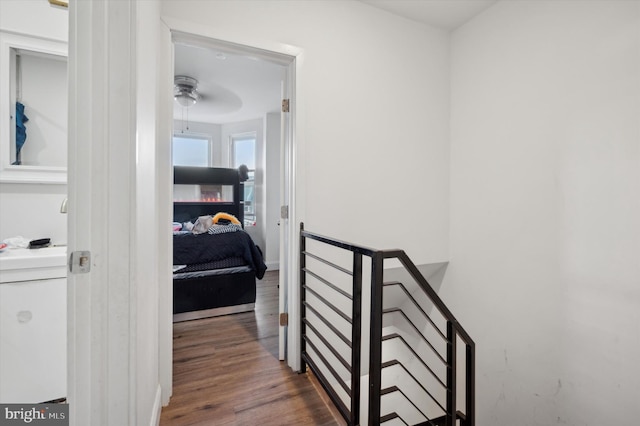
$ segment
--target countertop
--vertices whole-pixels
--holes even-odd
[[[67,265],[67,246],[52,246],[50,247],[35,249],[7,249],[0,253],[0,283],[36,280],[54,278],[66,277]]]

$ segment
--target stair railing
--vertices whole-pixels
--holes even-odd
[[[475,426],[475,344],[403,250],[374,250],[306,231],[301,223],[300,241],[301,371],[306,371],[307,364],[349,425],[360,425],[361,365],[363,255],[371,259],[371,293],[369,358],[368,425],[378,425],[396,419],[403,424],[408,424],[400,413],[394,411],[381,414],[381,397],[395,394],[407,402],[421,418],[416,425],[441,426],[454,426],[459,419],[462,426]],[[446,330],[442,331],[423,307],[412,295],[403,283],[395,282],[384,283],[384,262],[388,259],[397,259],[446,322]],[[399,307],[384,308],[384,289],[400,288],[406,297],[446,345],[446,354],[442,355],[407,314]],[[441,401],[433,390],[429,390],[403,363],[396,359],[383,362],[383,342],[398,341],[401,348],[419,363],[433,378],[436,386],[442,386],[446,394],[445,401]],[[400,314],[401,318],[433,353],[428,362],[398,333],[383,335],[383,317]],[[353,254],[351,268],[344,268],[318,254],[307,251],[307,238]],[[382,371],[396,367],[413,382],[425,397],[413,398],[401,383],[382,385]],[[465,412],[458,410],[457,402],[458,390],[456,385],[459,368],[457,364],[458,339],[465,345]],[[308,257],[334,271],[351,277],[350,291],[346,291],[307,265]],[[333,297],[349,299],[351,311],[340,309]],[[444,366],[446,377],[442,378],[429,363],[434,361]],[[332,341],[347,345],[350,350],[349,361]],[[438,409],[437,416],[425,413],[425,400]],[[351,331],[349,336],[333,322],[348,322]],[[341,375],[338,369],[348,373],[348,380]],[[324,287],[323,293],[332,297],[321,296],[320,286]],[[312,277],[313,286],[307,282],[307,277]],[[347,395],[347,404],[339,394]],[[331,314],[323,316],[322,309]],[[317,330],[321,325],[324,332]]]
[[[442,408],[443,415],[430,418],[420,411],[425,418],[419,425],[439,426],[441,425],[452,426],[456,425],[456,420],[460,418],[462,426],[475,426],[475,343],[440,298],[404,251],[400,250],[386,250],[375,253],[373,262],[377,264],[375,271],[382,271],[384,259],[397,259],[425,294],[446,322],[446,336],[401,283],[384,283],[380,272],[372,282],[371,337],[369,408],[369,425],[376,425],[400,416],[395,413],[389,413],[380,417],[380,396],[394,392],[394,386],[381,389],[381,373],[383,369],[397,365],[397,363],[383,363],[381,357],[383,341],[397,337],[397,336],[382,336],[382,324],[383,316],[400,312],[415,329],[415,326],[403,311],[396,308],[383,309],[383,293],[385,288],[400,286],[408,298],[416,307],[446,344],[446,356],[442,357],[431,342],[420,332],[421,338],[433,351],[437,362],[442,362],[446,368],[446,376],[444,384],[429,366],[424,366],[446,390],[446,400],[443,405],[433,394],[423,387],[424,391],[435,404]],[[457,406],[457,344],[459,338],[465,345],[465,409],[462,413]],[[410,372],[405,370],[414,381],[418,381]],[[412,351],[418,360],[424,363],[422,358]],[[412,404],[414,403],[403,393],[404,397]]]
[[[361,322],[363,266],[362,256],[373,256],[374,250],[304,231],[304,227],[301,223],[300,246],[300,269],[301,351],[301,372],[306,371],[306,364],[309,366],[345,420],[351,425],[360,425],[360,405],[361,391],[360,387],[361,365]],[[315,240],[327,245],[353,253],[352,266],[349,270],[318,255],[307,251],[306,239]],[[307,266],[307,258],[312,258],[334,271],[351,277],[351,292],[346,292]],[[307,283],[307,276],[313,277],[316,283],[330,290],[337,297],[348,298],[351,302],[351,312],[345,312],[329,300],[322,296]],[[322,305],[350,324],[351,330],[349,337],[321,313]],[[350,359],[346,360],[329,340],[337,340],[342,342],[350,348]],[[348,372],[350,377],[348,381],[343,379],[331,362],[326,358],[330,356],[337,360]],[[325,328],[331,337],[327,338],[319,332],[308,315],[308,310]],[[349,396],[347,405],[339,395],[340,388]],[[319,349],[320,341],[329,353],[324,355]],[[307,299],[307,293],[312,295],[317,305]],[[320,365],[329,373],[331,378],[320,369]],[[337,381],[339,388],[334,385]]]

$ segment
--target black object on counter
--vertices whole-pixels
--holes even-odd
[[[50,244],[50,238],[42,238],[44,239],[39,239],[30,241],[29,244],[29,249],[34,249],[48,247]]]

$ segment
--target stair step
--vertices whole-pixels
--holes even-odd
[[[381,417],[380,420],[380,424],[391,420],[398,419],[404,424],[408,426],[408,425],[397,413],[393,412],[391,413]]]
[[[382,363],[381,368],[382,369],[392,366],[401,364],[399,361],[394,359],[395,360],[392,360]]]
[[[393,333],[383,336],[382,339],[383,341],[390,340],[392,339],[402,337],[397,333]]]
[[[445,415],[429,420],[431,421],[426,421],[418,424],[415,426],[446,426],[446,422],[447,418],[446,415]],[[456,418],[461,420],[461,424],[465,426],[466,415],[460,411],[456,411]]]
[[[399,390],[400,389],[396,386],[391,386],[393,387],[386,388],[381,390],[380,394],[381,396],[395,392]]]
[[[397,413],[393,412],[394,413],[391,413],[381,417],[380,422],[383,423],[394,419],[399,417]]]

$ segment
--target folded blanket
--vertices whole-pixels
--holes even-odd
[[[243,230],[241,226],[233,223],[228,223],[230,224],[222,225],[213,224],[208,230],[209,235],[210,234],[221,234],[225,233],[241,231]]]

